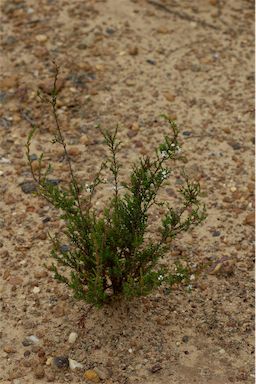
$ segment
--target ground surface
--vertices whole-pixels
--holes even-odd
[[[101,1],[1,0],[1,51],[0,167],[1,285],[0,382],[14,384],[86,382],[84,372],[95,367],[102,383],[197,384],[254,383],[253,360],[253,257],[253,150],[253,2],[244,0],[205,0],[195,1],[155,0],[113,0]],[[97,169],[106,152],[102,139],[96,127],[98,123],[107,128],[120,124],[119,136],[123,143],[122,156],[124,177],[133,161],[139,154],[149,154],[170,128],[157,117],[162,113],[176,117],[180,128],[187,173],[201,182],[209,217],[203,226],[174,241],[165,263],[178,258],[191,260],[195,263],[216,262],[211,270],[205,270],[199,279],[194,281],[191,294],[181,287],[170,293],[161,289],[147,297],[127,303],[120,303],[98,310],[93,309],[82,319],[89,306],[74,300],[67,289],[55,281],[43,264],[50,265],[48,232],[61,231],[56,212],[43,201],[24,191],[24,183],[31,179],[24,153],[24,146],[31,122],[36,121],[40,128],[33,145],[33,153],[38,154],[44,149],[47,158],[56,163],[54,178],[63,178],[66,166],[62,161],[61,149],[49,143],[54,127],[48,105],[42,106],[36,95],[38,85],[46,92],[52,83],[53,69],[51,61],[54,57],[61,66],[62,86],[59,96],[59,114],[74,166],[85,179]],[[82,369],[56,368],[50,364],[50,357],[65,356],[83,364]],[[181,181],[175,173],[159,196],[165,199],[173,199]],[[108,186],[97,199],[99,209],[109,190]],[[79,336],[72,345],[67,341],[72,331]],[[29,342],[25,338],[32,335],[38,337]]]

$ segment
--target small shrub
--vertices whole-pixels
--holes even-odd
[[[39,159],[39,167],[36,172],[33,168],[30,151],[31,142],[36,128],[34,127],[29,135],[26,146],[28,159],[33,177],[38,186],[37,194],[45,199],[60,212],[60,217],[66,224],[64,233],[69,243],[65,246],[59,236],[51,237],[52,245],[52,257],[58,262],[51,265],[56,278],[69,286],[74,292],[74,296],[98,307],[109,300],[110,296],[122,295],[130,297],[148,294],[154,288],[164,283],[170,285],[190,280],[188,270],[182,267],[182,263],[176,263],[175,271],[171,272],[159,265],[160,260],[170,248],[170,243],[179,233],[184,232],[201,223],[206,218],[205,209],[200,200],[200,185],[196,182],[192,182],[185,176],[185,183],[180,189],[182,203],[179,208],[170,207],[168,203],[160,203],[155,200],[159,190],[172,172],[167,163],[179,158],[180,147],[176,122],[164,116],[172,131],[172,137],[165,137],[164,142],[157,147],[153,160],[148,156],[141,157],[133,167],[128,182],[119,183],[120,166],[117,155],[120,149],[120,143],[117,138],[117,129],[112,133],[101,130],[110,154],[108,158],[101,165],[91,184],[83,185],[76,178],[60,126],[57,111],[57,90],[56,85],[59,69],[55,66],[56,70],[51,97],[47,98],[43,97],[51,106],[56,128],[53,143],[61,144],[69,170],[70,182],[65,186],[49,182],[48,176],[52,171],[50,164],[43,173],[43,153]],[[105,182],[102,176],[103,170],[109,170],[113,178],[113,197],[99,216],[92,204],[97,187]],[[148,216],[150,207],[160,205],[167,207],[161,221],[161,229],[157,240],[146,240],[148,228]],[[60,271],[59,265],[70,271],[70,275]]]

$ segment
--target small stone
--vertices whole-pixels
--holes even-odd
[[[212,236],[215,237],[217,237],[221,235],[221,232],[217,230],[215,230],[212,232]]]
[[[90,140],[88,136],[85,134],[81,136],[79,142],[79,143],[84,145],[88,145],[90,144]]]
[[[69,366],[69,361],[68,357],[64,356],[57,356],[52,359],[52,361],[53,365],[57,367],[58,368],[68,368]]]
[[[34,376],[36,379],[40,379],[44,378],[45,374],[44,368],[42,367],[37,367],[34,372]]]
[[[163,94],[166,99],[167,100],[171,102],[172,102],[174,101],[176,96],[173,94],[169,92],[164,92]]]
[[[136,56],[138,53],[138,47],[136,46],[132,46],[134,47],[130,47],[128,53],[132,56]]]
[[[167,27],[163,26],[160,27],[156,29],[157,33],[164,34],[168,34],[170,31]]]
[[[190,131],[184,131],[182,132],[183,136],[184,136],[188,137],[192,135],[192,132]]]
[[[34,277],[37,279],[39,279],[47,277],[48,275],[47,271],[43,270],[41,271],[37,271],[34,273]]]
[[[253,226],[255,225],[255,215],[253,212],[249,214],[245,217],[243,224]]]
[[[51,94],[53,90],[53,84],[52,80],[48,80],[50,81],[41,82],[38,86],[39,88],[40,89],[47,94],[51,95]],[[58,78],[56,82],[56,90],[58,94],[62,89],[63,88],[65,83],[65,79],[63,78]]]
[[[106,380],[110,377],[110,373],[108,369],[103,367],[95,367],[94,370],[98,375],[101,380]]]
[[[242,147],[240,143],[236,142],[229,142],[228,144],[235,150],[240,150]]]
[[[186,335],[182,337],[182,342],[187,343],[189,340],[189,336]]]
[[[162,365],[161,367],[160,363],[157,363],[153,365],[150,369],[151,374],[152,373],[155,373],[161,370],[162,369]]]
[[[27,346],[38,344],[40,341],[35,335],[31,335],[27,337],[22,341],[22,345],[26,347]]]
[[[43,43],[47,41],[48,40],[48,36],[47,35],[39,34],[40,35],[36,35],[36,37],[35,37],[38,42]]]
[[[37,191],[37,184],[33,181],[24,181],[24,182],[20,184],[21,188],[24,193],[29,194]]]
[[[131,130],[129,130],[127,134],[128,137],[131,138],[135,137],[138,133],[138,132]]]
[[[29,158],[31,162],[37,160],[38,158],[39,157],[35,154],[31,154],[29,157]]]
[[[35,286],[32,291],[34,294],[38,294],[40,292],[40,288],[37,286]]]
[[[1,157],[0,160],[0,164],[9,164],[12,162],[10,160],[4,157]]]
[[[3,350],[8,354],[12,353],[16,353],[16,349],[12,346],[11,345],[7,345],[5,346],[4,346]]]
[[[146,61],[147,63],[152,65],[156,65],[156,61],[151,59],[147,59]]]
[[[81,154],[81,152],[79,148],[75,147],[71,147],[70,149],[69,147],[68,153],[70,156],[74,156],[75,157]]]
[[[80,363],[72,359],[69,359],[69,366],[71,370],[79,369],[83,368],[83,364]]]
[[[85,370],[84,377],[84,378],[90,381],[95,383],[99,383],[100,381],[100,379],[96,371],[91,369],[86,371]]]
[[[74,344],[78,336],[79,335],[75,332],[71,332],[69,336],[68,341],[70,344]]]

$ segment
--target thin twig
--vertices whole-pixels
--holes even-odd
[[[152,0],[147,0],[148,3],[153,5],[158,8],[163,10],[180,18],[187,21],[194,22],[204,27],[207,27],[215,30],[219,30],[220,29],[216,26],[203,20],[198,19],[186,13],[171,9],[165,5],[156,1]]]

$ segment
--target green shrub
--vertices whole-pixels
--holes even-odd
[[[182,267],[181,263],[176,263],[175,271],[171,272],[159,265],[159,260],[170,250],[170,241],[179,234],[201,223],[206,217],[205,208],[200,201],[200,185],[196,182],[192,182],[185,176],[185,183],[180,189],[182,200],[181,207],[177,208],[170,207],[168,203],[158,203],[156,199],[159,189],[172,172],[167,163],[179,158],[180,145],[178,141],[178,130],[175,122],[164,116],[172,131],[172,137],[165,137],[164,141],[155,151],[154,159],[144,156],[134,165],[127,183],[119,181],[120,164],[117,158],[121,143],[117,140],[117,129],[112,133],[101,130],[110,155],[102,164],[91,185],[79,183],[75,175],[65,141],[59,123],[57,111],[57,93],[56,82],[59,74],[57,65],[51,97],[45,99],[51,106],[56,127],[56,133],[52,142],[60,144],[63,148],[65,159],[69,168],[70,182],[65,187],[49,182],[48,177],[52,170],[50,165],[43,173],[43,153],[39,159],[39,169],[34,172],[30,152],[31,141],[36,128],[32,129],[27,141],[27,156],[33,177],[38,186],[37,193],[60,211],[60,219],[64,220],[66,226],[64,233],[68,241],[68,245],[63,245],[63,240],[57,236],[51,237],[52,245],[52,257],[58,262],[52,265],[56,279],[68,285],[74,292],[75,297],[97,306],[103,305],[111,296],[122,295],[130,297],[148,294],[154,288],[164,283],[170,285],[190,280],[188,270]],[[103,171],[109,170],[113,177],[113,197],[100,215],[93,207],[93,198],[98,185],[106,183],[102,176]],[[148,210],[156,204],[167,207],[161,221],[161,229],[157,240],[148,240],[145,236],[148,230]],[[66,267],[64,272],[60,273],[59,265]],[[67,278],[67,270],[71,272]]]

